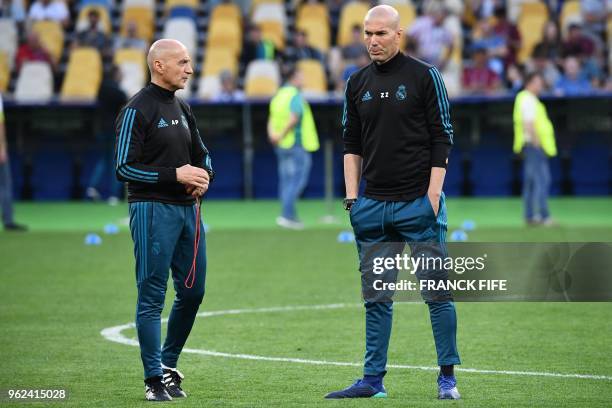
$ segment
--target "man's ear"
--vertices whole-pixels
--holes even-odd
[[[160,72],[160,73],[164,71],[164,65],[162,61],[160,60],[156,60],[155,59],[154,64],[156,71]]]

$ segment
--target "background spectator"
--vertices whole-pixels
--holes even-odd
[[[212,101],[215,102],[239,102],[244,101],[245,97],[244,93],[240,90],[237,89],[236,80],[233,74],[229,70],[225,70],[220,73],[219,77],[221,84],[221,92],[213,96]]]
[[[407,31],[408,41],[413,41],[416,46],[416,57],[434,65],[442,71],[445,67],[449,60],[453,50],[453,40],[451,32],[444,26],[444,21],[446,17],[446,10],[442,4],[437,2],[429,2],[427,8],[426,15],[416,19],[412,26]]]
[[[101,53],[103,57],[110,58],[112,55],[111,43],[109,38],[101,31],[99,26],[100,20],[100,16],[98,11],[94,9],[89,11],[87,16],[88,20],[88,25],[86,29],[77,33],[72,47],[90,47],[97,48]]]
[[[13,19],[16,23],[22,23],[25,19],[25,9],[23,5],[23,0],[0,0],[0,18],[9,18]]]
[[[58,0],[37,0],[31,4],[28,14],[28,19],[31,21],[52,20],[60,23],[66,28],[70,22],[70,16],[69,11],[64,1]]]
[[[294,64],[298,61],[304,59],[313,59],[318,60],[322,63],[324,63],[323,56],[321,52],[308,44],[306,31],[298,30],[293,37],[293,44],[294,45],[287,47],[283,56],[283,61],[286,63]]]
[[[126,31],[126,35],[117,37],[114,46],[115,50],[123,48],[133,48],[140,49],[144,52],[148,51],[147,50],[148,44],[142,39],[138,37],[138,28],[134,20],[127,23]]]
[[[358,59],[362,55],[368,55],[367,49],[364,43],[364,34],[361,25],[353,25],[351,32],[351,42],[342,48],[341,52],[343,60],[347,63],[351,63]]]
[[[42,45],[40,41],[39,36],[35,31],[29,31],[26,37],[26,42],[19,47],[16,56],[15,65],[18,72],[24,63],[28,62],[39,61],[46,62],[50,65],[52,69],[55,69],[55,65],[49,53]]]
[[[583,73],[581,73],[581,67],[580,62],[577,57],[568,56],[564,62],[564,72],[555,85],[555,93],[559,95],[566,96],[584,95],[591,92],[592,88],[590,82],[585,78]]]
[[[561,74],[555,63],[553,63],[553,59],[549,58],[548,54],[549,48],[548,50],[544,44],[540,43],[534,49],[531,60],[527,62],[526,66],[528,72],[538,72],[544,81],[544,92],[552,90],[555,85],[561,77]]]
[[[546,24],[543,30],[542,41],[537,44],[535,48],[540,49],[539,53],[555,63],[560,62],[562,55],[562,46],[560,33],[558,25],[554,20],[549,20]]]
[[[474,94],[488,94],[499,91],[501,82],[500,78],[496,72],[489,68],[488,57],[486,49],[476,47],[472,53],[472,65],[464,68],[462,78],[462,86],[464,92]]]
[[[248,33],[243,45],[241,58],[241,62],[245,67],[250,62],[257,59],[273,60],[276,56],[276,50],[272,41],[263,38],[261,30],[257,25],[252,25],[248,31]]]

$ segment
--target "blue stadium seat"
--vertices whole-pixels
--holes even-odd
[[[588,146],[578,147],[572,150],[570,175],[575,195],[606,195],[610,193],[610,178],[611,174],[610,163],[610,152],[607,146],[604,145],[600,146]]]
[[[169,17],[172,18],[189,18],[193,19],[196,24],[196,15],[194,11],[191,7],[181,6],[176,6],[178,7],[173,7],[170,11]]]
[[[79,9],[81,9],[86,6],[91,5],[99,5],[105,7],[109,10],[109,14],[113,7],[112,0],[80,0],[79,5]]]
[[[471,169],[469,179],[473,187],[473,194],[476,196],[507,196],[511,194],[512,172],[512,151],[504,148],[488,147],[481,147],[471,151]]]

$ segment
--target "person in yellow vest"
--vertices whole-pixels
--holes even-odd
[[[549,226],[554,224],[548,208],[548,197],[551,181],[548,157],[553,157],[557,155],[557,151],[553,126],[548,116],[545,106],[538,98],[544,87],[544,82],[540,73],[534,72],[526,77],[524,89],[517,94],[514,105],[513,117],[514,127],[514,140],[513,151],[517,154],[522,153],[524,165],[523,186],[524,214],[527,225],[544,225]]]
[[[278,161],[279,195],[282,207],[281,215],[276,219],[277,224],[282,227],[293,229],[303,229],[303,223],[298,219],[295,204],[307,184],[311,167],[311,153],[319,149],[319,142],[316,128],[312,113],[309,105],[302,95],[303,73],[295,67],[290,67],[287,71],[287,83],[281,87],[271,101],[267,129],[270,142],[275,146]]]

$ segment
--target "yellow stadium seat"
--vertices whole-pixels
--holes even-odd
[[[297,19],[298,23],[301,19],[314,19],[318,20],[320,24],[328,23],[329,19],[328,8],[324,3],[303,3],[299,8],[297,14]]]
[[[416,11],[414,7],[410,4],[397,4],[393,6],[398,12],[400,16],[400,26],[404,31],[410,26],[411,26],[416,17]]]
[[[339,25],[337,42],[339,46],[344,46],[350,43],[352,39],[351,33],[353,25],[358,25],[362,26],[364,18],[369,8],[368,4],[354,1],[346,4],[343,8],[341,12]]]
[[[170,10],[175,7],[188,7],[194,9],[192,10],[196,10],[199,6],[199,4],[198,0],[165,0],[165,3],[164,8],[167,13]]]
[[[518,53],[518,61],[523,64],[531,55],[533,49],[537,43],[541,41],[544,27],[549,18],[548,13],[548,9],[544,3],[538,2],[531,2],[527,3],[523,3],[517,26],[521,36],[521,47]]]
[[[74,49],[70,55],[67,69],[61,91],[61,98],[64,100],[86,100],[91,101],[96,100],[102,76],[102,64],[101,57],[97,49],[88,47]]]
[[[211,23],[216,20],[222,19],[226,20],[235,21],[237,25],[242,25],[242,17],[240,8],[236,4],[230,3],[223,3],[216,6],[213,10],[211,16]]]
[[[146,76],[147,67],[145,53],[141,49],[135,48],[122,48],[115,52],[113,61],[116,65],[120,65],[128,62],[137,64],[142,67],[143,73]]]
[[[562,28],[565,24],[566,19],[570,16],[577,15],[581,15],[581,8],[579,0],[566,0],[563,4],[560,16],[560,21]]]
[[[100,23],[104,33],[109,34],[112,28],[109,14],[108,10],[105,6],[97,5],[87,5],[81,9],[78,16],[77,23],[76,27],[77,31],[84,29],[88,27],[88,13],[92,10],[97,10],[99,14],[100,18]]]
[[[272,41],[277,49],[281,50],[284,49],[285,41],[285,35],[284,28],[282,23],[277,21],[263,21],[258,24],[261,30],[263,38]]]
[[[0,93],[6,92],[10,78],[9,60],[6,52],[0,50]]]
[[[62,27],[59,22],[48,20],[43,21],[38,21],[33,24],[33,30],[39,35],[41,43],[46,50],[47,50],[54,61],[58,62],[62,55],[64,44],[64,32]]]
[[[327,90],[327,83],[324,69],[320,61],[311,59],[309,60],[302,60],[298,61],[298,68],[302,71],[304,78],[303,90],[306,92],[319,93],[325,93]]]
[[[216,76],[225,70],[230,70],[236,76],[238,72],[238,63],[236,55],[233,51],[224,47],[218,46],[211,48],[207,48],[205,52],[203,65],[202,76]]]
[[[121,34],[126,36],[128,23],[132,21],[138,26],[137,36],[145,41],[150,42],[153,36],[154,26],[154,19],[153,10],[147,7],[137,7],[128,7],[124,9],[121,24]]]
[[[242,31],[240,26],[232,19],[217,19],[211,22],[207,36],[207,48],[211,48],[223,46],[224,47],[234,51],[235,55],[237,56],[241,53],[242,47]]]
[[[257,98],[272,97],[276,92],[278,88],[278,83],[271,78],[267,77],[253,77],[247,81],[245,88],[245,93],[247,97]]]
[[[320,20],[308,17],[300,19],[297,23],[297,28],[307,33],[307,40],[309,45],[316,48],[321,51],[326,52],[329,50],[331,37],[329,24],[321,24]]]

